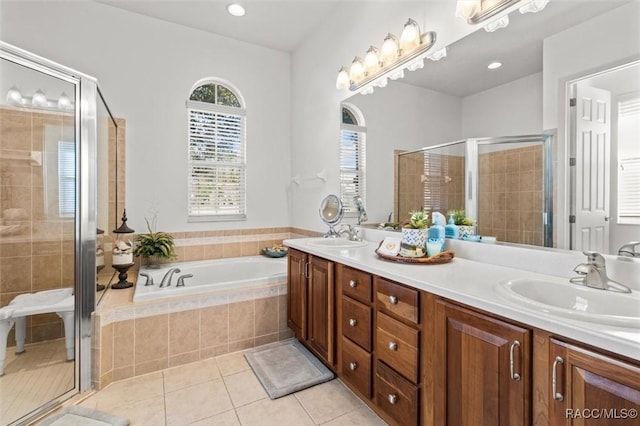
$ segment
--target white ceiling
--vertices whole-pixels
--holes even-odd
[[[236,1],[245,7],[246,15],[242,17],[233,17],[226,11],[226,6],[236,0],[94,0],[101,3],[132,12],[243,41],[275,49],[291,52],[316,28],[327,18],[339,4],[339,0],[244,0]]]

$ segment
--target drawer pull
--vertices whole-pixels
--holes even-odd
[[[350,288],[356,288],[357,286],[357,282],[354,280],[350,280],[349,283]]]
[[[349,324],[351,327],[355,327],[357,324],[357,320],[353,318],[351,319],[349,319]]]
[[[512,344],[510,348],[510,373],[511,379],[515,381],[519,381],[521,378],[520,374],[514,371],[515,369],[514,355],[514,351],[516,347],[519,348],[521,343],[517,340],[515,340]]]
[[[397,395],[393,394],[389,394],[388,396],[388,400],[390,404],[395,405],[397,402]]]
[[[398,301],[397,297],[392,295],[393,296],[389,296],[389,300],[392,305],[396,305],[398,302]]]
[[[552,391],[553,399],[559,401],[563,401],[564,397],[563,394],[557,391],[557,364],[563,364],[563,358],[557,355],[553,363],[552,370]]]
[[[393,342],[390,342],[388,346],[390,350],[395,351],[397,350],[397,343],[392,341]]]
[[[351,371],[355,371],[357,368],[357,364],[356,362],[353,362],[349,363],[349,368]]]

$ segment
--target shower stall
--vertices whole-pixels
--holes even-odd
[[[110,117],[94,78],[0,41],[0,186],[0,340],[0,373],[0,424],[18,424],[34,418],[74,395],[90,389],[92,380],[91,340],[92,332],[91,315],[95,308],[96,294],[96,238],[98,223],[98,199],[109,198],[98,194],[99,172],[106,166],[99,163],[99,148],[110,142],[100,132],[100,122]]]

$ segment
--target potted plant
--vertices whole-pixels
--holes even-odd
[[[172,260],[177,258],[174,249],[175,245],[173,236],[165,232],[155,231],[149,222],[145,217],[145,221],[147,225],[148,233],[138,235],[136,239],[136,246],[134,252],[135,256],[142,256],[148,259],[148,265],[157,267],[163,259]]]
[[[455,225],[457,225],[459,229],[459,238],[463,238],[467,236],[475,235],[475,224],[473,220],[465,216],[465,210],[454,210],[449,213],[454,221]]]
[[[427,237],[427,229],[429,225],[429,219],[428,214],[423,211],[414,211],[410,213],[410,220],[402,226],[402,237],[400,254],[409,257],[420,257],[425,255],[425,245]]]

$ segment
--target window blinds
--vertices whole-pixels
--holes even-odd
[[[246,218],[245,197],[246,190],[245,173],[245,118],[243,113],[227,113],[228,108],[213,106],[207,108],[189,108],[189,189],[188,211],[190,219],[214,220],[218,218],[226,220]]]
[[[75,143],[66,141],[58,141],[58,208],[60,217],[73,217],[75,213],[75,196],[76,182],[75,178],[76,170]]]
[[[343,125],[341,130],[340,153],[340,197],[343,203],[345,213],[358,213],[353,201],[354,196],[360,196],[365,203],[365,134],[362,127],[351,125]]]
[[[618,195],[618,215],[622,223],[640,223],[640,158],[627,158],[620,160],[619,182]]]
[[[445,194],[444,182],[444,178],[448,173],[448,162],[444,159],[442,154],[425,151],[423,161],[424,165],[423,170],[423,197],[424,203],[423,207],[424,211],[447,211],[448,207],[443,198],[443,194]]]

